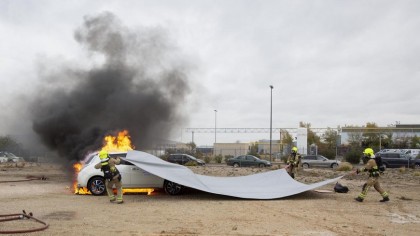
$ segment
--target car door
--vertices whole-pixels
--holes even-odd
[[[254,166],[259,164],[256,161],[255,157],[248,155],[247,155],[244,162],[246,163],[244,163],[245,165],[243,166]]]
[[[245,166],[246,166],[246,156],[238,156],[236,159],[239,164],[239,166],[242,166],[240,167]]]
[[[122,165],[124,169],[126,174],[130,176],[130,182],[127,186],[126,184],[125,187],[135,188],[152,187],[157,187],[161,188],[163,185],[163,179],[148,172],[140,168],[129,162],[125,161],[123,162],[126,162]],[[124,180],[124,175],[123,178]]]
[[[183,155],[176,155],[175,159],[177,164],[183,165]]]
[[[327,160],[328,159],[322,156],[317,156],[317,166],[320,167],[329,167],[329,165]]]
[[[184,165],[190,161],[192,160],[186,155],[182,155],[182,165]]]
[[[407,160],[404,160],[399,153],[386,153],[383,158],[386,164],[387,163],[389,167],[394,168],[402,167],[407,165]]]
[[[316,156],[310,155],[308,155],[304,157],[302,163],[306,163],[311,167],[317,166],[316,165]]]

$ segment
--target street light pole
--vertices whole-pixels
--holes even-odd
[[[217,110],[213,110],[215,111],[215,142],[213,143],[216,143],[216,135],[217,121]]]
[[[272,91],[274,87],[271,85],[269,86],[271,90],[269,91],[271,91],[270,106],[270,148],[269,146],[270,152],[270,163],[272,160]]]
[[[381,133],[379,133],[379,150],[381,150]]]

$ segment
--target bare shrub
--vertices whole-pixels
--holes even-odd
[[[351,163],[347,162],[343,162],[335,169],[338,171],[351,171],[353,169],[353,165]]]

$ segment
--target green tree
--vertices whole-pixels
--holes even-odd
[[[361,144],[363,139],[363,132],[353,131],[349,132],[348,133],[348,141],[350,146],[353,147],[360,147]],[[347,126],[344,127],[346,128],[360,128],[359,126],[349,125]]]
[[[192,153],[193,153],[196,148],[196,144],[193,142],[189,142],[191,143],[187,143],[186,145],[190,150]]]
[[[354,148],[350,149],[350,151],[346,153],[345,158],[346,161],[353,164],[359,164],[361,159],[362,148],[358,147],[356,148]]]
[[[337,131],[332,129],[328,127],[324,134],[322,136],[322,140],[327,146],[327,148],[332,149],[336,147],[337,143],[338,136],[338,132]]]
[[[282,138],[281,136],[282,145],[283,144],[288,145],[292,145],[293,143],[293,138],[287,130],[282,130],[281,133]]]
[[[399,149],[405,149],[409,147],[410,146],[409,143],[411,140],[411,138],[404,135],[405,136],[401,135],[402,136],[398,135],[395,139],[393,147]]]
[[[362,146],[365,147],[369,147],[373,148],[375,147],[379,147],[379,130],[377,124],[373,122],[368,122],[364,130],[363,135]]]
[[[380,136],[380,149],[386,148],[384,149],[391,148],[392,148],[393,142],[392,138],[393,134],[392,132],[388,132],[386,133],[381,133]]]
[[[415,136],[411,138],[410,143],[410,148],[416,149],[420,148],[420,139],[416,134]]]
[[[323,154],[323,155],[329,159],[335,159],[336,153],[338,134],[338,132],[328,127],[324,134],[322,136],[322,143],[321,141],[318,145],[318,151]]]
[[[16,140],[9,136],[0,136],[0,150],[10,151],[11,152],[16,152],[21,149],[22,149],[21,144],[16,141]]]
[[[258,142],[252,142],[250,146],[249,154],[252,155],[257,156],[255,157],[260,157],[259,153],[258,152]]]

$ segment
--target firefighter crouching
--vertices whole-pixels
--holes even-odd
[[[365,172],[369,172],[369,178],[367,182],[363,185],[362,190],[362,191],[357,198],[355,198],[356,201],[363,202],[364,198],[366,197],[369,190],[372,185],[375,189],[375,190],[379,192],[383,198],[380,202],[386,202],[390,200],[389,197],[388,193],[381,188],[379,181],[380,171],[375,159],[374,151],[370,148],[366,148],[363,153],[365,158],[369,159],[368,160],[366,164],[363,168],[357,169],[356,172],[357,174],[363,171]]]
[[[104,174],[106,189],[108,195],[110,200],[110,202],[115,202],[119,204],[123,203],[122,192],[122,190],[121,175],[115,165],[119,165],[121,161],[119,157],[110,157],[107,151],[103,150],[99,152],[99,155],[101,162],[95,165],[96,170],[97,169],[101,169],[101,170]],[[117,190],[117,197],[115,197],[115,196],[112,188],[114,184]]]
[[[291,151],[291,153],[288,158],[287,161],[288,166],[286,168],[287,171],[290,176],[294,179],[297,172],[297,170],[299,166],[301,157],[299,153],[296,152],[298,151],[297,147],[293,147]]]

